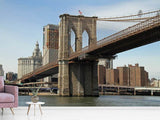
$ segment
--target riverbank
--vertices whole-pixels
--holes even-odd
[[[136,94],[131,93],[127,92],[118,92],[120,93],[116,92],[99,92],[99,95],[121,95],[136,96],[160,96],[160,92],[159,92],[152,94],[154,95],[150,94],[150,92],[145,93],[147,92],[136,92]],[[39,91],[38,96],[60,96],[58,94],[49,92],[40,92]],[[29,96],[32,96],[33,94],[29,92],[30,93],[19,93],[20,96],[27,96],[25,95]]]
[[[49,92],[40,92],[36,95],[41,96],[58,96],[58,94]],[[27,96],[25,95],[30,96],[34,95],[33,94],[29,92],[30,93],[25,94],[27,93],[19,93],[20,96]]]

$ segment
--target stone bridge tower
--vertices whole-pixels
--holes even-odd
[[[97,62],[96,60],[86,61],[87,60],[82,60],[74,61],[73,63],[69,64],[70,51],[71,37],[71,30],[73,30],[75,34],[75,52],[81,51],[82,49],[82,34],[85,29],[88,34],[89,38],[89,47],[96,44],[97,40],[96,31],[96,23],[97,17],[86,17],[81,15],[77,16],[73,16],[68,14],[64,14],[60,16],[61,22],[60,20],[59,33],[59,45],[58,58],[59,64],[58,85],[58,91],[60,96],[99,96],[98,91]]]

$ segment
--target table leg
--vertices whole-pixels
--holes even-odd
[[[34,117],[35,115],[35,103],[34,105]]]
[[[41,105],[39,105],[39,108],[42,116],[43,113],[42,112]]]
[[[13,108],[10,108],[11,111],[14,116],[14,113]]]
[[[27,114],[28,115],[30,110],[31,104],[29,104]]]

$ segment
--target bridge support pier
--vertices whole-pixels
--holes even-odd
[[[97,67],[97,62],[77,62],[69,64],[68,65],[68,61],[59,61],[59,66],[58,83],[58,92],[59,96],[99,96],[98,84]]]
[[[120,95],[120,90],[118,86],[117,90],[117,94]]]
[[[136,95],[136,90],[134,88],[134,95]]]
[[[69,79],[70,85],[69,83],[70,92],[70,96],[99,96],[98,85],[97,67],[97,62],[76,62],[78,63],[73,63],[69,65],[70,69],[69,73],[70,75],[69,74]]]
[[[59,67],[58,82],[58,92],[59,96],[69,96],[69,64],[67,60],[61,60],[63,61],[59,61]]]
[[[155,91],[151,90],[151,96],[153,96],[154,92]]]

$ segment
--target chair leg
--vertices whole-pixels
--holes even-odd
[[[10,108],[11,111],[14,116],[14,113],[13,108]]]
[[[2,116],[3,114],[4,108],[1,108],[2,112]]]

